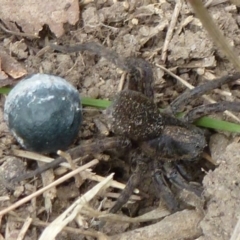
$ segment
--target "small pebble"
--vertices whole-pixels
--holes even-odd
[[[79,92],[72,85],[62,78],[56,76],[44,74],[34,74],[19,82],[10,92],[6,100],[4,108],[4,118],[11,132],[22,147],[28,150],[41,153],[52,153],[58,150],[65,150],[74,140],[77,137],[82,120],[82,109]]]

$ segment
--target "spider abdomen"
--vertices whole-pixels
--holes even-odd
[[[164,127],[164,123],[161,115],[159,110],[152,100],[147,97],[139,92],[131,90],[126,90],[119,93],[116,97],[111,106],[106,110],[106,114],[108,119],[108,123],[110,126],[111,131],[118,135],[123,136],[135,141],[141,141],[154,138],[160,135]]]

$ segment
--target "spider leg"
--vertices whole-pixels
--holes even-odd
[[[188,182],[192,180],[192,178],[189,174],[187,170],[183,165],[176,162],[175,166],[177,169],[177,171],[182,175],[180,176],[184,176],[182,177],[188,181]]]
[[[109,137],[111,138],[100,139],[92,143],[86,143],[71,149],[67,151],[71,156],[74,159],[78,157],[81,157],[88,154],[95,153],[103,152],[105,150],[113,148],[118,148],[122,149],[130,146],[131,142],[126,138],[120,137]],[[63,157],[59,157],[49,163],[47,163],[41,167],[40,167],[35,170],[22,175],[16,178],[12,179],[12,181],[16,181],[17,182],[34,177],[51,168],[55,168],[61,163],[66,161]]]
[[[151,66],[148,62],[143,59],[134,57],[124,58],[120,57],[116,52],[94,42],[90,42],[71,46],[61,46],[54,44],[50,44],[51,48],[58,51],[71,53],[81,51],[88,51],[92,52],[101,57],[103,57],[110,62],[114,64],[125,71],[129,73],[128,80],[128,84],[127,89],[136,91],[144,93],[148,98],[153,98],[153,91],[152,84],[154,80]]]
[[[173,163],[171,162],[165,162],[163,165],[164,170],[168,179],[178,188],[181,189],[185,189],[189,191],[193,192],[198,196],[200,196],[203,190],[202,189],[200,186],[197,186],[189,184],[181,175],[177,170]]]
[[[108,211],[111,213],[115,213],[119,210],[120,210],[123,205],[126,204],[132,194],[134,190],[139,184],[142,178],[142,175],[145,170],[145,164],[141,163],[138,163],[137,166],[136,170],[131,176],[127,183],[125,188],[124,189],[121,193],[113,207]]]
[[[62,52],[71,53],[82,51],[88,51],[93,53],[108,60],[110,62],[111,62],[118,67],[124,70],[125,71],[129,72],[130,70],[127,64],[126,63],[125,58],[121,58],[116,52],[109,49],[97,43],[93,42],[86,42],[88,43],[77,44],[73,46],[62,46],[54,44],[50,44],[50,47],[54,50]]]
[[[150,99],[153,99],[154,95],[153,86],[154,79],[151,64],[144,60],[145,59],[138,58],[130,57],[125,59],[126,63],[129,67],[128,76],[127,80],[128,80],[127,88],[128,90],[132,90],[143,93],[146,96]]]
[[[226,110],[232,111],[235,112],[240,112],[240,106],[239,102],[233,102],[223,101],[221,102],[212,104],[204,105],[197,107],[191,110],[183,117],[184,121],[191,123],[198,119],[198,118],[211,114],[225,111]]]
[[[229,76],[225,76],[206,83],[196,87],[193,89],[189,91],[187,91],[182,94],[173,101],[170,106],[171,110],[171,112],[175,115],[180,107],[188,104],[194,99],[198,98],[204,94],[205,94],[216,88],[220,87],[221,85],[225,84],[238,80],[240,77],[240,73],[237,73]]]
[[[166,204],[168,209],[172,212],[176,212],[178,209],[178,205],[177,201],[169,187],[165,185],[165,182],[163,181],[163,177],[159,172],[155,172],[154,175],[153,182],[154,180],[155,187],[157,191],[158,196],[161,200],[162,198],[165,204]]]
[[[157,191],[156,192],[158,196],[157,197],[161,199],[163,199],[164,203],[166,204],[168,209],[172,212],[176,212],[178,209],[178,203],[174,195],[170,189],[167,185],[164,179],[162,169],[159,169],[159,165],[158,161],[154,161],[153,166],[153,182]]]

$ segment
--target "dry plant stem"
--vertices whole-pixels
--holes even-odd
[[[49,51],[50,47],[48,46],[46,46],[44,47],[35,54],[37,55],[35,56],[40,57]]]
[[[46,163],[50,163],[50,162],[54,161],[54,159],[30,152],[21,150],[13,150],[12,153],[16,156],[28,158],[34,160],[42,161]],[[83,170],[81,174],[83,178],[84,178],[99,182],[106,178],[99,175],[93,173],[87,170]],[[123,190],[124,189],[126,185],[113,180],[111,186],[111,187]],[[68,163],[64,163],[66,162],[60,164],[60,165],[69,169],[71,168]],[[138,194],[140,190],[136,189],[135,188],[134,193]],[[76,162],[75,159],[74,162]],[[80,159],[79,157],[78,159]]]
[[[34,210],[31,215],[31,217],[36,217],[37,215],[37,199],[35,198],[33,198],[31,199],[32,209],[34,209]],[[47,196],[45,196],[49,194],[46,194],[50,192],[51,191],[46,191],[43,195],[44,199],[44,203],[46,211],[47,212],[52,206],[51,204],[51,200],[50,199],[50,204],[48,205],[51,205],[51,206],[47,206],[46,208],[46,204],[47,199],[46,201]],[[37,183],[35,180],[33,187],[32,192],[36,192],[37,188]],[[43,175],[42,178],[43,180]],[[44,185],[44,182],[43,183]]]
[[[165,63],[167,56],[167,52],[170,40],[172,39],[173,34],[177,21],[180,11],[182,7],[182,0],[177,0],[175,7],[170,24],[167,32],[165,40],[162,51],[162,59]]]
[[[23,240],[28,229],[32,222],[32,218],[28,217],[27,218],[26,220],[25,220],[21,230],[20,230],[19,234],[17,238],[17,240]]]
[[[208,0],[205,4],[204,6],[207,8],[210,6],[215,6],[219,4],[224,3],[230,0],[214,0],[216,1],[212,0]]]
[[[77,58],[72,67],[67,71],[66,70],[66,75],[72,71],[76,66],[78,62],[78,58]]]
[[[108,136],[110,132],[106,125],[101,121],[100,120],[96,118],[97,119],[93,119],[93,121],[101,135],[106,136]]]
[[[209,35],[210,35],[214,42],[219,48],[226,56],[231,63],[235,66],[238,71],[240,71],[240,61],[237,54],[234,52],[232,48],[224,37],[222,33],[218,27],[214,22],[211,16],[203,5],[202,0],[188,0],[189,4],[190,3],[194,10],[197,16],[200,20],[203,26],[207,31]]]
[[[43,162],[48,163],[54,160],[53,158],[47,157],[40,154],[28,151],[23,150],[13,149],[11,152],[12,154],[16,156],[30,159],[39,161]]]
[[[78,235],[82,235],[89,236],[93,237],[98,238],[102,236],[106,237],[105,236],[103,233],[92,230],[84,230],[77,228],[68,227],[64,227],[63,230],[64,231]],[[45,227],[49,226],[49,223],[44,222],[36,219],[35,221],[35,218],[32,222],[32,226],[33,225],[37,227]],[[21,222],[25,222],[25,219],[21,218],[17,216],[16,216],[9,218],[13,221]]]
[[[33,39],[39,38],[39,37],[38,35],[25,33],[17,32],[9,30],[8,29],[4,27],[4,25],[0,23],[0,28],[5,32],[9,34],[18,36],[25,37]]]
[[[214,92],[215,93],[216,93],[223,96],[231,97],[232,95],[232,93],[228,91],[219,89],[215,89]]]
[[[0,226],[2,226],[2,224],[3,216],[0,216]]]
[[[235,227],[232,235],[230,240],[240,240],[240,215],[237,223]]]
[[[10,197],[6,195],[7,196],[0,196],[0,202],[7,201],[11,200],[10,199]]]
[[[83,175],[85,178],[99,182],[100,182],[105,179],[105,178],[99,175],[94,174],[90,172],[89,173],[86,169],[86,171],[83,171]],[[123,190],[126,186],[127,185],[118,182],[114,180],[111,183],[111,187],[112,187]],[[138,194],[140,192],[138,191],[140,190],[136,189],[135,188],[134,193]],[[86,173],[86,177],[85,175]]]
[[[111,137],[103,140],[101,139],[93,143],[89,143],[80,145],[67,151],[71,156],[73,160],[74,159],[85,155],[88,155],[92,150],[93,148],[95,153],[99,153],[107,149],[114,148],[124,148],[130,145],[130,141],[124,138],[115,137]],[[27,179],[34,177],[51,168],[55,168],[61,163],[65,162],[65,158],[59,157],[56,159],[46,164],[40,168],[38,168],[35,170],[22,175],[14,179],[14,181],[19,181]]]
[[[208,154],[204,152],[202,153],[202,157],[211,163],[216,166],[218,165],[215,159],[214,159]]]
[[[127,73],[125,71],[121,76],[118,87],[117,92],[119,92],[123,90],[123,85],[124,85]]]
[[[109,186],[111,181],[113,177],[113,174],[110,174],[110,175],[91,189],[78,199],[67,209],[59,216],[44,230],[39,239],[40,240],[41,240],[50,239],[48,240],[54,239],[57,235],[65,226],[76,218],[80,212],[81,209],[101,191]]]
[[[65,158],[71,167],[72,171],[73,170],[77,169],[77,167],[73,161],[70,155],[70,154],[67,153],[60,150],[56,152],[58,153],[57,154],[62,157]],[[76,185],[77,189],[78,188],[82,185],[83,181],[82,176],[81,178],[81,174],[78,174],[74,176]]]
[[[193,89],[194,87],[194,86],[190,84],[183,79],[176,75],[175,74],[164,67],[158,64],[156,64],[156,66],[163,70],[173,77],[175,78],[185,86],[190,89]],[[240,123],[240,119],[232,113],[228,111],[224,111],[225,114],[235,120]],[[216,101],[215,101],[211,98],[209,96],[203,95],[202,97],[206,100],[211,103],[216,103]]]
[[[120,194],[118,193],[108,192],[104,194],[104,196],[114,198],[116,199],[119,198]],[[131,201],[135,201],[133,202],[137,201],[140,201],[141,199],[141,197],[136,195],[130,195],[132,196],[128,199]]]
[[[56,186],[70,178],[82,171],[92,167],[98,163],[100,161],[96,160],[94,160],[90,162],[69,173],[62,177],[45,187],[40,189],[37,191],[22,199],[13,204],[7,208],[3,209],[5,210],[0,211],[0,217],[5,214],[12,210],[13,210],[27,202],[31,200],[31,199],[40,195],[47,190],[55,186]]]
[[[56,196],[57,189],[54,187],[43,193],[44,205],[46,213],[50,213],[52,210],[52,201]],[[44,187],[48,185],[54,181],[54,174],[52,169],[49,169],[48,171],[41,173],[42,187]],[[38,199],[34,198],[31,201],[33,209],[35,209],[34,213],[30,216],[34,217],[34,214],[36,215],[37,206],[36,201]],[[37,190],[37,180],[36,182],[35,180],[34,185],[32,192],[36,192]],[[38,166],[40,167],[44,163],[38,162]]]
[[[123,215],[108,213],[103,213],[93,209],[87,206],[82,209],[81,212],[82,213],[87,216],[91,218],[98,218],[106,222],[106,221],[113,222],[119,222],[134,223],[147,222],[149,221],[158,220],[165,217],[169,215],[171,213],[165,208],[158,208],[144,214],[137,217],[130,217]]]
[[[43,206],[39,209],[37,206],[37,198],[33,198],[31,201],[31,202],[33,206],[32,206],[34,210],[31,215],[32,220],[34,218],[35,218],[42,212],[49,214],[52,210],[52,204],[51,200],[54,198],[50,198],[55,196],[50,196],[49,193],[52,193],[52,189],[56,192],[56,188],[55,187],[51,189],[47,191],[43,194],[44,202],[44,206]],[[36,236],[35,237],[36,240],[37,232],[36,227],[32,227],[32,236]],[[38,182],[36,180],[34,183],[34,192],[36,192],[38,186]],[[43,181],[43,175],[41,175],[42,179]],[[46,194],[48,198],[47,200],[46,198]]]
[[[188,82],[176,75],[171,71],[161,65],[157,64],[155,64],[157,67],[163,70],[173,77],[175,78],[185,86],[190,89],[193,89],[194,87],[194,86],[188,83]]]

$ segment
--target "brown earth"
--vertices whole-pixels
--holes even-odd
[[[79,91],[82,97],[87,97],[111,100],[118,90],[119,81],[125,73],[106,60],[88,52],[68,54],[56,52],[44,47],[50,42],[65,45],[94,41],[102,44],[115,51],[124,57],[132,56],[141,57],[147,60],[152,64],[155,78],[154,88],[155,94],[155,101],[159,107],[164,108],[181,93],[185,90],[184,86],[157,66],[159,64],[173,70],[176,74],[195,86],[218,77],[235,72],[234,68],[212,42],[196,17],[188,4],[183,3],[174,31],[173,36],[169,43],[166,59],[163,61],[162,50],[169,24],[172,18],[175,5],[175,1],[135,1],[100,1],[81,5],[80,21],[74,26],[65,25],[65,34],[58,38],[53,35],[45,25],[40,34],[41,38],[32,40],[0,31],[0,47],[25,67],[28,74],[41,72],[61,76],[73,84]],[[161,220],[156,220],[144,223],[134,223],[108,222],[101,231],[108,235],[110,239],[173,239],[229,239],[232,234],[240,213],[240,204],[239,145],[237,137],[227,133],[211,137],[209,148],[212,158],[220,165],[215,168],[198,169],[203,165],[196,164],[191,167],[191,172],[206,175],[203,180],[204,192],[202,198],[198,199],[190,194],[178,195],[181,199],[187,202],[183,211],[169,216]],[[73,181],[68,181],[56,188],[56,192],[50,194],[52,199],[48,205],[47,213],[44,208],[44,197],[40,197],[12,212],[11,216],[25,217],[29,215],[45,222],[50,222],[62,213],[77,197],[93,187],[96,183],[88,180],[78,190]],[[240,52],[238,8],[228,2],[209,6],[208,10],[238,55]],[[7,171],[11,171],[10,175],[26,167],[21,160],[12,157],[9,153],[10,148],[20,149],[20,147],[9,133],[6,125],[3,120],[3,107],[5,99],[2,95],[0,117],[1,121],[0,128],[1,136],[0,140],[1,172],[1,179],[9,178]],[[131,167],[122,159],[121,153],[107,153],[90,156],[84,161],[97,158],[102,162],[93,171],[102,176],[107,176],[110,172],[115,171],[117,181],[126,183],[130,175]],[[132,216],[141,215],[159,207],[159,201],[155,196],[149,177],[139,189],[150,196],[139,204],[129,204],[123,209],[123,213]],[[91,108],[85,108],[83,124],[79,139],[76,143],[93,140],[100,135],[93,121],[101,116],[101,112]],[[1,209],[34,191],[42,185],[40,178],[35,182],[25,182],[18,186],[13,193],[8,191],[3,181],[1,188],[1,196],[10,196],[10,201],[1,201]],[[232,101],[238,101],[240,97],[238,83],[231,85],[225,85],[209,95],[217,101],[225,100]],[[16,225],[13,218],[2,218],[1,232],[5,239],[15,239],[22,224]],[[113,203],[114,199],[106,199],[103,195],[90,203],[91,208],[98,209],[101,203],[105,211]],[[64,231],[55,239],[95,239],[85,234],[73,233],[69,231]],[[29,229],[24,239],[38,239],[44,228],[37,224]],[[96,230],[95,219],[85,215],[80,225],[85,226],[84,230]],[[185,107],[184,111],[207,101],[200,99]],[[216,118],[234,121],[224,114],[219,114]],[[69,226],[77,228],[77,223],[73,222]],[[102,236],[98,239],[108,239]],[[8,236],[5,229],[9,229]],[[160,203],[160,209],[164,208]]]

